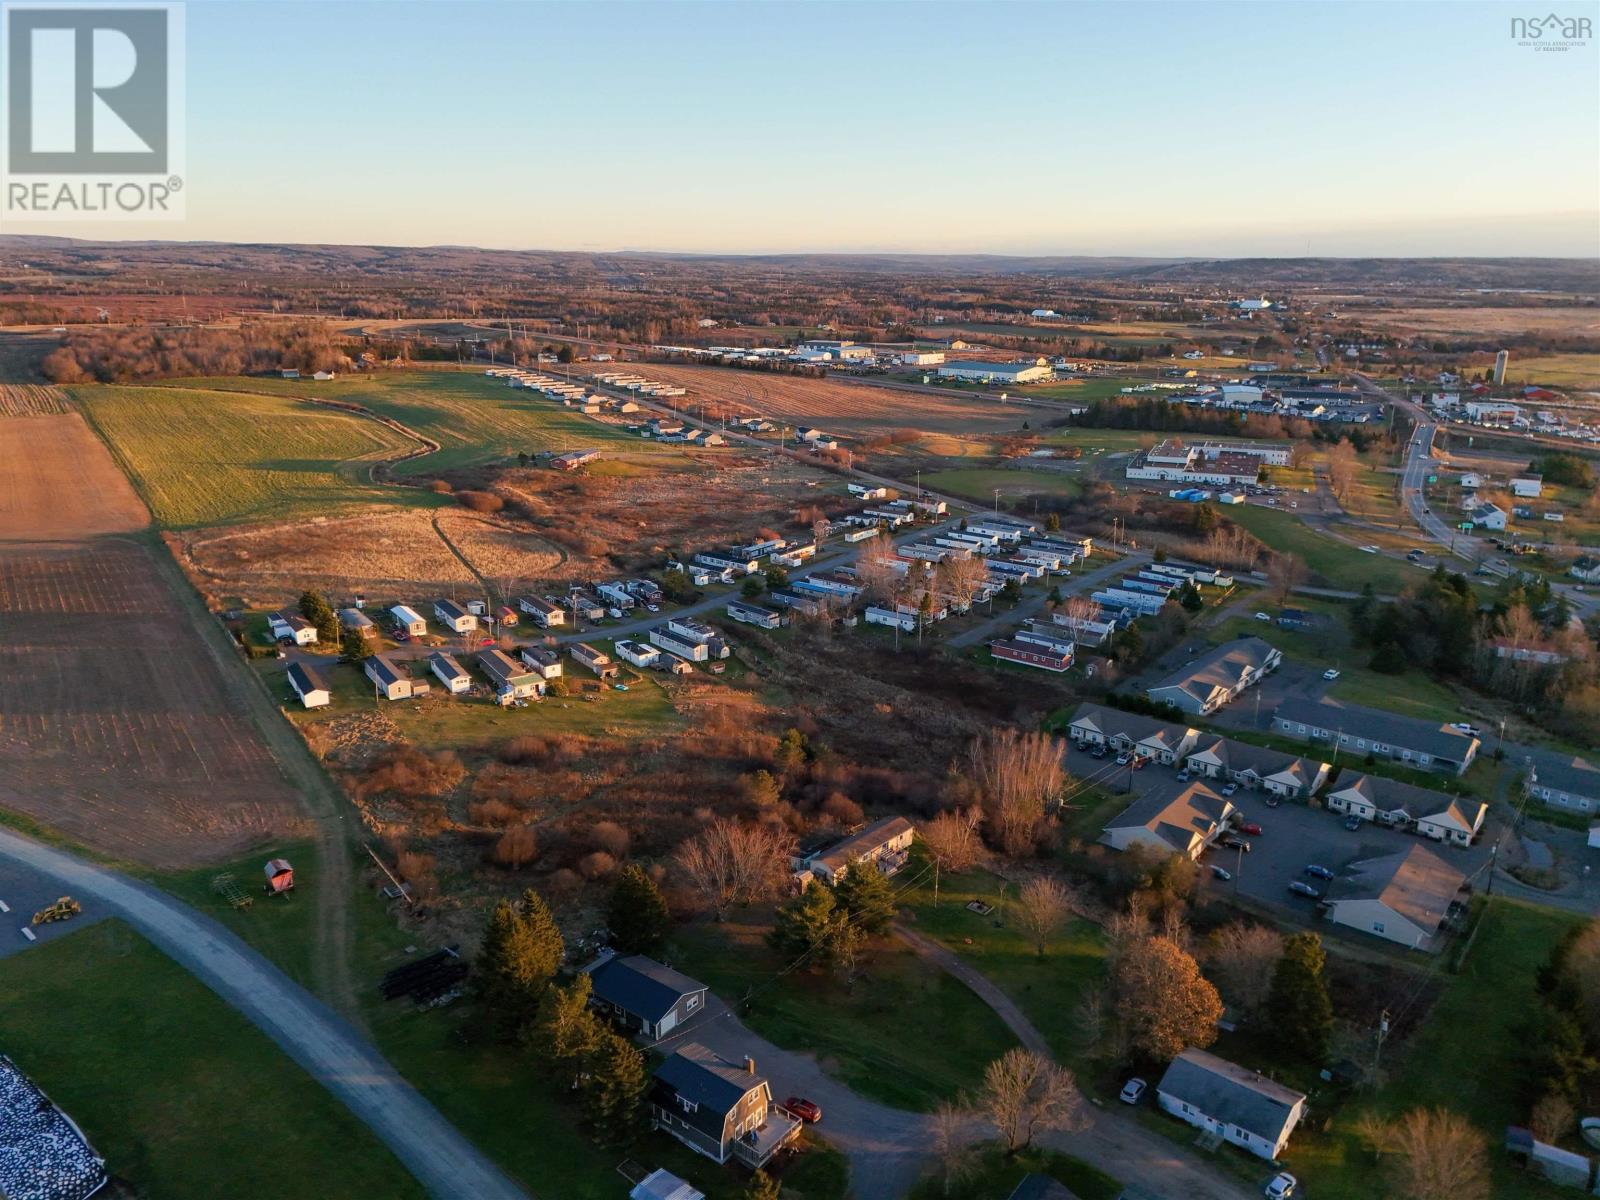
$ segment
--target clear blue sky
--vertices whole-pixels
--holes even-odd
[[[1600,254],[1600,38],[1563,54],[1516,46],[1509,25],[1528,5],[1452,3],[585,3],[301,3],[192,0],[188,7],[188,219],[185,225],[23,230],[204,239],[756,252],[794,250],[1217,255]],[[1600,4],[1563,2],[1562,9],[1600,22]]]

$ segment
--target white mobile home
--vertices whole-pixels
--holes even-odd
[[[472,632],[478,628],[478,617],[467,609],[449,599],[441,599],[435,602],[433,609],[436,618],[454,633],[461,634]]]
[[[395,605],[389,611],[396,629],[405,633],[410,636],[420,636],[427,633],[427,623],[419,614],[409,607],[404,605]]]
[[[453,657],[442,652],[436,652],[428,657],[429,670],[451,694],[461,694],[470,690],[471,680],[468,674]]]
[[[398,665],[382,655],[374,655],[367,659],[365,666],[365,674],[382,697],[389,700],[409,698],[415,694],[413,681]]]

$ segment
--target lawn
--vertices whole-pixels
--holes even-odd
[[[926,488],[993,504],[995,488],[1000,490],[1002,502],[1011,497],[1041,494],[1069,497],[1081,492],[1083,483],[1076,475],[1055,471],[990,468],[957,468],[922,473],[921,484]]]
[[[850,988],[826,976],[799,972],[779,977],[785,963],[762,939],[770,923],[770,910],[751,910],[720,924],[704,923],[681,928],[674,938],[671,960],[676,967],[701,980],[739,1012],[755,1031],[784,1047],[813,1052],[840,1081],[857,1092],[897,1107],[924,1112],[977,1086],[987,1065],[1016,1043],[999,1018],[962,985],[891,938],[876,941],[862,956],[858,976]]]
[[[275,1195],[422,1198],[423,1190],[368,1130],[263,1035],[176,964],[123,923],[109,919],[6,960],[0,975],[0,1046],[78,1123],[112,1172],[133,1182],[139,1194],[177,1200],[262,1195],[265,1180]]]
[[[1081,448],[1086,458],[1102,452],[1117,453],[1137,450],[1159,438],[1159,435],[1144,431],[1100,428],[1073,425],[1045,431],[1041,437],[1042,444],[1048,446],[1076,446]]]
[[[1060,1060],[1071,1065],[1090,1051],[1082,1036],[1077,1006],[1102,983],[1106,969],[1104,936],[1097,925],[1076,919],[1048,943],[1042,960],[1026,937],[1008,923],[1008,904],[1015,904],[1018,888],[985,871],[977,870],[943,877],[936,908],[930,878],[904,898],[908,926],[936,940],[971,963],[1015,1001],[1045,1037]],[[972,900],[992,906],[995,912],[985,917],[965,907]]]
[[[1295,555],[1305,564],[1312,576],[1312,584],[1356,591],[1370,581],[1380,594],[1396,594],[1407,585],[1420,579],[1422,573],[1416,568],[1380,554],[1369,554],[1352,545],[1311,529],[1297,516],[1270,508],[1252,505],[1235,505],[1226,510],[1226,518],[1242,526],[1274,550]]]
[[[1119,1182],[1090,1164],[1067,1155],[1035,1147],[1024,1150],[1015,1155],[1008,1155],[1000,1143],[988,1143],[974,1149],[970,1172],[947,1188],[936,1174],[919,1181],[910,1194],[910,1200],[1004,1200],[1028,1174],[1044,1174],[1064,1185],[1082,1200],[1117,1200],[1122,1191]]]
[[[1513,354],[1506,375],[1507,383],[1521,383],[1554,387],[1566,387],[1586,389],[1600,388],[1600,354],[1566,354],[1519,359]]]
[[[179,528],[327,513],[347,505],[365,502],[443,504],[449,498],[373,485],[365,474],[370,465],[413,449],[416,443],[377,422],[300,404],[288,398],[185,387],[86,386],[70,390],[141,493],[160,526]]]

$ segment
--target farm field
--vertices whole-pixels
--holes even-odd
[[[646,377],[688,388],[689,395],[677,399],[688,412],[704,400],[709,414],[715,406],[745,415],[760,415],[778,424],[818,426],[828,431],[857,436],[869,436],[906,428],[935,433],[985,433],[1017,428],[1025,417],[995,402],[952,395],[724,368],[653,364],[639,366],[638,372]]]
[[[1536,357],[1519,360],[1513,355],[1506,374],[1507,383],[1513,383],[1594,390],[1600,390],[1600,354],[1567,354]]]
[[[1384,316],[1384,325],[1422,332],[1466,334],[1525,333],[1595,336],[1600,333],[1600,312],[1591,306],[1511,307],[1486,306],[1482,307],[1440,308],[1417,307],[1394,310]]]
[[[107,919],[8,959],[0,978],[0,1045],[78,1124],[113,1174],[131,1182],[141,1195],[177,1200],[261,1195],[264,1181],[298,1195],[344,1200],[372,1197],[421,1200],[425,1193],[384,1145],[265,1036],[126,924]]]
[[[0,538],[0,542],[15,539],[34,541],[131,532],[145,528],[150,521],[144,506],[89,427],[76,414],[0,417]]]
[[[375,484],[365,477],[365,468],[416,449],[416,442],[380,423],[297,403],[290,398],[186,387],[91,386],[71,390],[146,499],[158,523],[169,529],[326,514],[351,504],[373,501],[439,503],[441,499],[420,491],[412,498]]]
[[[65,414],[73,411],[65,393],[59,388],[50,385],[30,384],[0,383],[0,417],[16,417]]]

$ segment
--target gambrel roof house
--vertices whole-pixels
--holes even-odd
[[[686,1043],[657,1069],[648,1098],[653,1124],[698,1152],[722,1164],[731,1157],[754,1169],[763,1165],[800,1130],[800,1121],[773,1105],[769,1082],[756,1072],[754,1060],[746,1058],[743,1064],[729,1062],[699,1043]]]
[[[1181,853],[1193,860],[1224,831],[1235,806],[1201,782],[1182,784],[1175,780],[1162,780],[1106,825],[1102,841],[1116,850],[1127,850],[1135,846],[1145,846],[1167,854]]]
[[[1156,1087],[1159,1107],[1197,1127],[1209,1130],[1265,1159],[1275,1160],[1306,1111],[1306,1095],[1203,1050],[1189,1049],[1176,1056]]]

